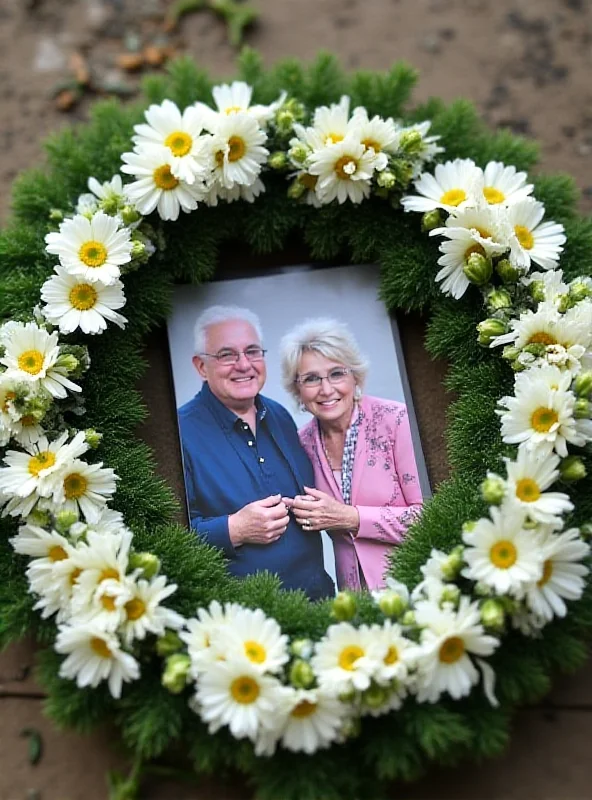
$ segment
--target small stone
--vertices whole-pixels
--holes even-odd
[[[441,48],[440,42],[438,37],[432,34],[430,34],[423,37],[420,41],[420,47],[427,52],[435,54],[439,52]]]
[[[116,61],[117,66],[126,71],[131,72],[139,70],[144,65],[144,57],[142,53],[133,53],[130,52],[126,53],[122,53],[117,56]]]
[[[67,89],[58,93],[55,99],[55,105],[58,110],[63,112],[68,111],[74,107],[78,100],[78,95],[72,90]]]

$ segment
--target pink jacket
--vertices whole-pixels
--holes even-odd
[[[401,541],[408,527],[417,517],[421,509],[422,501],[407,411],[404,404],[364,395],[360,402],[361,419],[356,448],[352,479],[352,505],[356,506],[360,517],[360,527],[355,537],[348,531],[331,531],[335,553],[338,588],[359,590],[363,587],[360,571],[369,590],[383,587],[387,556],[393,546]],[[313,419],[299,431],[300,440],[313,465],[316,488],[329,494],[343,502],[341,490],[330,468],[322,446],[317,420]]]

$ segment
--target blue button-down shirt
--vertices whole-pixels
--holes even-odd
[[[303,589],[313,600],[334,594],[333,583],[324,570],[321,539],[318,532],[304,532],[291,515],[286,532],[276,541],[265,545],[247,543],[234,549],[229,535],[228,517],[250,503],[274,495],[293,497],[304,492],[304,485],[313,486],[313,473],[311,464],[299,441],[295,424],[287,411],[275,401],[260,396],[256,397],[257,417],[256,435],[245,422],[222,404],[204,382],[202,390],[179,410],[179,418],[191,525],[204,540],[222,550],[229,560],[228,571],[237,576],[244,576],[266,569],[280,577],[284,589]]]

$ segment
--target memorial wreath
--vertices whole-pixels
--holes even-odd
[[[592,505],[589,478],[592,429],[592,223],[577,216],[574,183],[566,176],[526,175],[538,157],[536,145],[506,131],[488,132],[469,103],[432,101],[412,111],[406,106],[416,75],[403,63],[384,74],[361,72],[347,77],[331,56],[321,55],[309,69],[290,59],[265,72],[256,53],[244,51],[237,81],[217,86],[187,58],[172,63],[167,76],[147,79],[143,103],[125,106],[109,100],[94,106],[90,124],[58,133],[47,142],[48,169],[24,173],[14,185],[13,218],[0,236],[0,641],[5,644],[31,633],[42,645],[37,676],[47,693],[46,710],[58,725],[85,731],[104,721],[115,722],[135,761],[130,777],[112,776],[112,797],[135,796],[144,767],[175,745],[182,747],[196,773],[240,769],[266,800],[343,800],[367,795],[368,781],[413,780],[429,766],[495,755],[506,745],[512,708],[543,696],[554,672],[574,670],[585,661],[592,606],[588,583]],[[174,283],[210,280],[223,242],[244,243],[256,253],[280,252],[294,232],[302,238],[314,259],[328,261],[345,252],[352,263],[379,263],[382,270],[381,296],[390,311],[423,311],[429,316],[426,346],[431,355],[451,362],[446,386],[458,394],[449,412],[447,439],[451,472],[394,552],[385,589],[370,593],[339,593],[333,601],[311,604],[302,593],[280,591],[277,579],[265,573],[239,581],[227,575],[223,557],[175,520],[179,502],[154,471],[153,455],[134,431],[146,412],[135,386],[144,369],[144,336],[165,321]]]

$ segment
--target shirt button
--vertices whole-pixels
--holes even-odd
[[[251,440],[249,440],[248,443],[249,446],[253,446],[254,442]]]
[[[262,457],[259,458],[259,463],[264,463],[265,459]]]

